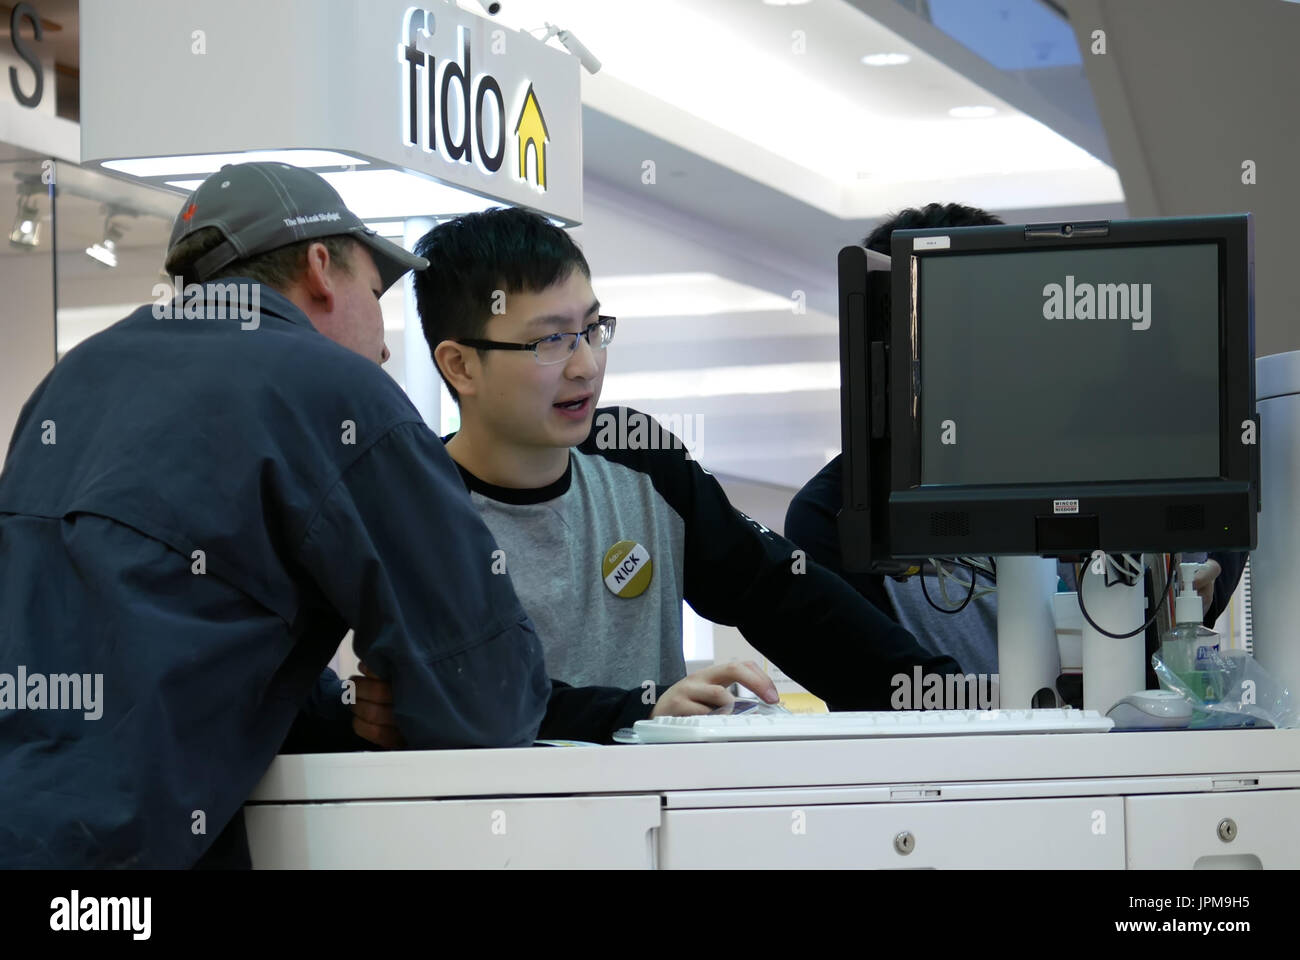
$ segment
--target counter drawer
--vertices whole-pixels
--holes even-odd
[[[660,866],[665,869],[762,868],[827,869],[862,868],[1124,868],[1124,810],[1122,797],[820,805],[666,810],[660,836]]]
[[[391,801],[246,805],[244,810],[254,868],[321,869],[395,868],[420,869],[575,868],[652,869],[654,832],[660,822],[660,797],[644,796]]]
[[[1219,869],[1300,868],[1300,790],[1288,789],[1126,797],[1125,822],[1128,866],[1133,869]]]

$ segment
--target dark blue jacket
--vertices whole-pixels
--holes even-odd
[[[366,666],[392,683],[398,724],[409,747],[527,746],[538,732],[550,691],[539,642],[506,576],[491,573],[495,543],[468,498],[453,462],[401,390],[377,365],[326,339],[291,302],[263,286],[259,326],[245,330],[237,319],[157,319],[148,305],[71,351],[40,384],[20,415],[0,480],[0,866],[189,866],[199,861],[260,779],[349,625]],[[95,710],[70,709],[73,675],[103,680]]]

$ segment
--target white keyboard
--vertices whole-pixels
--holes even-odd
[[[1107,733],[1115,723],[1095,710],[1055,709],[844,712],[822,714],[712,715],[655,718],[636,722],[633,728],[640,743],[751,741],[1047,733]]]

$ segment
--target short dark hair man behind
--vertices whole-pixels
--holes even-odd
[[[195,285],[138,311],[72,350],[43,381],[21,411],[0,487],[0,866],[189,866],[219,847],[225,864],[249,863],[239,810],[278,749],[305,698],[349,626],[370,670],[392,683],[397,725],[413,747],[521,746],[532,743],[550,693],[539,642],[507,579],[489,572],[495,544],[470,502],[451,459],[399,387],[378,367],[386,356],[378,297],[405,271],[424,262],[368,231],[318,175],[280,164],[247,164],[218,171],[187,199],[173,232],[168,268]]]
[[[839,574],[887,616],[909,629],[927,651],[952,655],[970,672],[990,674],[996,671],[995,648],[992,661],[984,637],[990,635],[992,608],[989,604],[973,604],[959,616],[943,617],[937,631],[930,626],[935,622],[916,583],[907,583],[909,601],[914,594],[916,602],[896,602],[903,588],[880,575],[844,571],[836,518],[843,504],[842,454],[837,455],[798,492],[789,505],[785,521],[785,535],[808,552],[810,558]],[[954,203],[931,203],[921,208],[907,208],[883,220],[863,241],[865,248],[890,256],[892,232],[897,229],[974,226],[1004,223],[999,217],[981,209]],[[974,639],[967,643],[956,635],[971,634]],[[983,626],[970,622],[983,618]]]
[[[906,208],[888,217],[875,227],[862,242],[865,248],[890,256],[892,233],[896,230],[993,225],[1004,224],[1003,220],[996,215],[982,209],[957,203],[942,204],[933,202],[919,208]]]
[[[838,573],[881,610],[895,620],[899,619],[881,576],[845,572],[842,565],[836,517],[842,506],[842,455],[837,455],[797,493],[787,510],[785,530],[787,536],[806,550],[813,559]],[[942,204],[933,202],[919,208],[906,208],[884,219],[861,241],[864,247],[887,256],[891,255],[891,238],[894,230],[939,227],[958,227],[1003,224],[1003,219],[982,209],[956,203]]]

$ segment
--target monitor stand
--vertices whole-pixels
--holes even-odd
[[[1144,661],[1146,646],[1145,633],[1124,639],[1108,637],[1100,633],[1084,619],[1082,627],[1082,656],[1084,708],[1105,714],[1121,698],[1146,688],[1146,677]],[[1142,624],[1146,617],[1143,577],[1138,576],[1132,586],[1119,582],[1107,587],[1105,569],[1099,574],[1093,572],[1093,562],[1085,564],[1080,587],[1088,614],[1096,624],[1113,633],[1125,633]]]
[[[997,620],[998,637],[999,705],[1002,709],[1050,708],[1058,706],[1056,680],[1060,673],[1060,659],[1054,616],[1051,605],[1058,578],[1056,561],[1032,556],[997,556],[996,560],[998,601]]]

